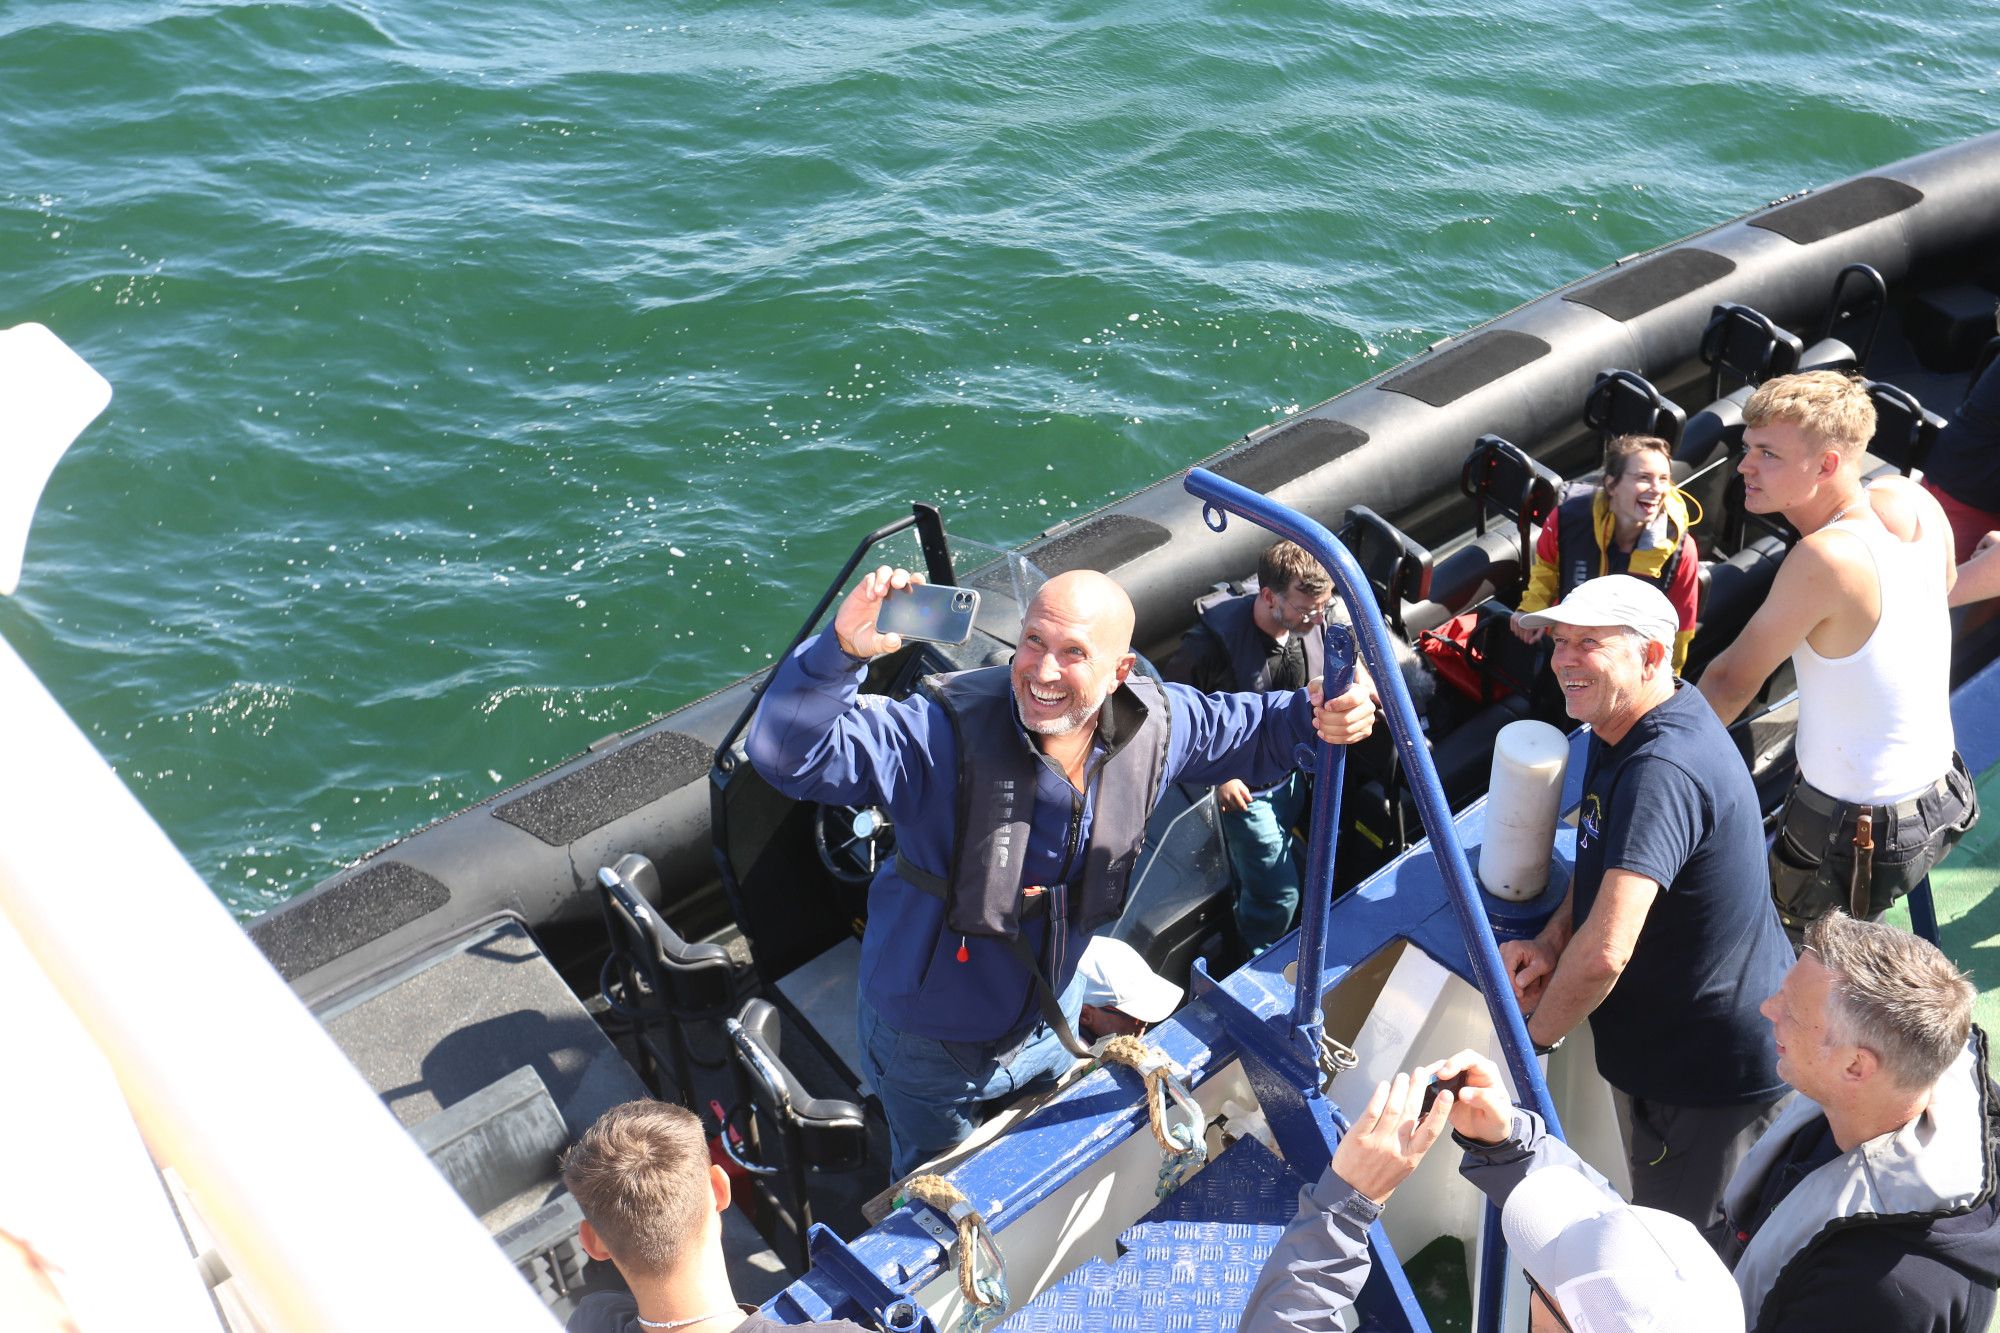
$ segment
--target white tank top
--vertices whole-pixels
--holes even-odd
[[[1842,658],[1828,659],[1802,641],[1792,655],[1800,703],[1796,750],[1804,780],[1836,799],[1859,804],[1891,804],[1926,789],[1949,770],[1955,742],[1949,708],[1950,623],[1944,584],[1945,553],[1940,533],[1920,530],[1917,541],[1903,542],[1872,518],[1837,522],[1830,529],[1851,534],[1869,550],[1877,573],[1881,611],[1875,630],[1859,650]]]

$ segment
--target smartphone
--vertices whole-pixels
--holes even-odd
[[[916,639],[946,644],[963,644],[969,639],[979,602],[979,592],[973,589],[926,584],[916,584],[904,590],[890,590],[877,616],[876,629],[883,633],[895,633],[907,639]]]
[[[1429,1115],[1439,1094],[1446,1091],[1452,1092],[1455,1099],[1463,1090],[1469,1070],[1447,1078],[1433,1078],[1425,1088],[1419,1118]]]

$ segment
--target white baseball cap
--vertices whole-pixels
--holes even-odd
[[[1184,990],[1156,974],[1130,945],[1109,936],[1095,936],[1088,943],[1079,962],[1079,974],[1084,978],[1083,1003],[1103,1008],[1112,1008],[1149,1025],[1163,1021],[1180,1006]]]
[[[1502,1212],[1503,1231],[1512,1254],[1555,1302],[1574,1333],[1641,1333],[1743,1333],[1745,1316],[1739,1288],[1725,1265],[1691,1222],[1663,1211],[1627,1204],[1611,1191],[1568,1165],[1550,1165],[1530,1173],[1511,1193]]]
[[[1680,627],[1678,614],[1663,592],[1651,582],[1626,574],[1614,574],[1587,580],[1576,587],[1557,605],[1521,616],[1522,627],[1540,629],[1557,624],[1592,627],[1618,626],[1629,628],[1649,640],[1672,646]]]

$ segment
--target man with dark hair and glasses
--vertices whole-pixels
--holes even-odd
[[[1742,1333],[1744,1308],[1728,1270],[1692,1224],[1670,1213],[1628,1205],[1565,1144],[1547,1135],[1540,1117],[1511,1103],[1494,1062],[1470,1050],[1381,1084],[1342,1140],[1325,1175],[1301,1195],[1301,1211],[1265,1262],[1239,1328],[1245,1333],[1301,1333],[1333,1327],[1333,1317],[1356,1299],[1370,1271],[1367,1232],[1392,1194],[1449,1126],[1464,1155],[1459,1171],[1499,1207],[1510,1253],[1522,1266],[1530,1290],[1530,1329],[1588,1333],[1634,1330]],[[1425,1113],[1425,1089],[1434,1081],[1452,1080]]]
[[[1320,632],[1335,597],[1331,579],[1310,553],[1288,540],[1267,547],[1259,561],[1256,590],[1209,605],[1162,670],[1166,678],[1208,693],[1286,691],[1323,674]],[[1294,831],[1304,812],[1308,793],[1305,776],[1294,770],[1277,783],[1256,789],[1242,777],[1232,777],[1215,786],[1215,799],[1236,896],[1233,917],[1243,948],[1253,955],[1267,948],[1291,928],[1301,893],[1300,845]]]

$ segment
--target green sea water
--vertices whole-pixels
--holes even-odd
[[[2000,127],[2000,10],[1956,0],[1872,4],[1192,2],[913,4],[880,0],[298,3],[63,3],[0,2],[0,324],[46,322],[113,381],[115,404],[58,469],[45,496],[20,597],[0,607],[0,632],[21,650],[237,913],[261,912],[378,844],[766,663],[859,534],[918,498],[942,502],[955,532],[1007,545],[1114,498],[1553,286],[1781,195]]]

